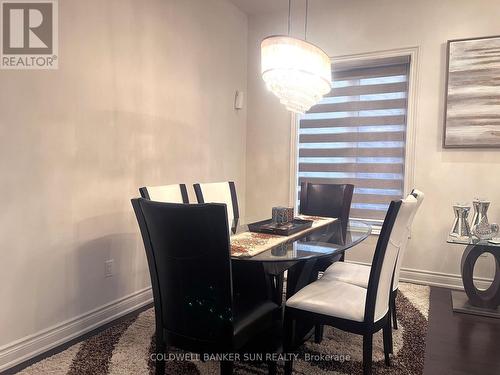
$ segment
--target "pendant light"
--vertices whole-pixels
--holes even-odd
[[[303,114],[320,101],[322,97],[331,91],[331,63],[327,54],[320,48],[306,41],[307,35],[308,0],[306,0],[305,34],[304,40],[296,38],[290,36],[291,14],[291,0],[289,0],[288,29],[288,36],[269,36],[261,42],[261,69],[262,77],[266,84],[267,88],[277,96],[282,104],[290,111]]]

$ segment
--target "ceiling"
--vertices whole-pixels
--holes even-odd
[[[228,0],[230,1],[247,14],[251,14],[268,13],[288,8],[288,0]]]

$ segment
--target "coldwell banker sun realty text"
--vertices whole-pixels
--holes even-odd
[[[0,69],[58,69],[58,5],[57,0],[0,0],[1,44]]]

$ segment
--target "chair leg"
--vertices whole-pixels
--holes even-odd
[[[284,344],[283,351],[286,353],[290,353],[293,349],[295,338],[295,329],[296,321],[290,316],[285,307],[284,324]],[[285,361],[284,371],[284,375],[291,375],[293,368],[293,358]]]
[[[268,374],[271,375],[276,375],[277,373],[277,363],[274,361],[270,361],[266,364],[268,364]]]
[[[166,363],[164,358],[166,354],[166,346],[163,341],[162,337],[157,337],[155,342],[156,346],[155,350],[157,357],[156,355],[157,358],[155,362],[155,375],[164,375],[165,371],[165,367]],[[157,359],[160,358],[162,359]]]
[[[315,325],[315,343],[319,344],[322,342],[324,330],[324,326],[319,324]]]
[[[383,339],[384,349],[385,363],[388,367],[389,366],[391,365],[390,360],[390,355],[393,351],[392,346],[392,331],[391,322],[388,316],[387,322],[383,328]]]
[[[165,361],[163,360],[157,360],[156,362],[155,371],[155,375],[164,375],[165,373]]]
[[[295,335],[296,322],[285,309],[283,328],[284,337],[283,344],[283,350],[286,352],[290,352],[294,349]]]
[[[284,371],[284,375],[292,375],[293,365],[293,359],[291,359],[286,361],[285,362]]]
[[[233,373],[233,362],[231,361],[221,361],[220,364],[220,375],[232,375]]]
[[[373,340],[373,334],[369,333],[371,334],[367,334],[363,335],[363,375],[370,375],[372,371],[372,362]]]
[[[391,306],[392,314],[391,312],[393,323],[393,327],[396,331],[398,328],[397,321],[396,302],[397,290],[392,292],[391,293],[391,299],[390,297],[391,302]]]
[[[388,322],[389,332],[389,353],[392,354],[394,353],[393,349],[394,345],[393,344],[393,334],[392,330],[391,321],[390,317],[388,317]]]

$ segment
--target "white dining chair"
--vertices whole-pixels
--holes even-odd
[[[389,353],[392,352],[391,325],[389,304],[392,288],[392,281],[397,261],[398,253],[407,234],[407,224],[417,204],[416,198],[411,195],[405,199],[391,202],[377,243],[370,271],[368,284],[366,288],[338,280],[328,274],[308,285],[287,300],[285,311],[285,352],[293,349],[300,343],[296,340],[294,331],[296,324],[300,321],[317,325],[328,325],[348,332],[363,335],[363,374],[370,374],[372,366],[372,348],[373,334],[383,329],[385,362],[390,365]],[[286,361],[285,374],[292,374],[293,360]]]
[[[141,187],[139,190],[141,197],[154,201],[166,203],[189,203],[189,200],[186,185],[184,184],[174,184],[172,185],[153,186]]]
[[[224,203],[227,207],[228,219],[230,228],[236,226],[239,220],[239,211],[235,183],[231,181],[226,182],[206,183],[198,183],[193,185],[198,203]]]
[[[364,288],[368,287],[369,276],[371,268],[371,265],[365,265],[343,262],[336,262],[326,270],[324,274],[337,280],[353,284]],[[398,255],[391,295],[391,312],[393,323],[393,327],[397,330],[397,319],[396,298],[398,293],[400,272],[406,250],[413,221],[416,214],[424,199],[424,193],[416,189],[410,194],[416,198],[417,204],[413,213],[409,218],[406,226],[407,232],[405,236]]]

